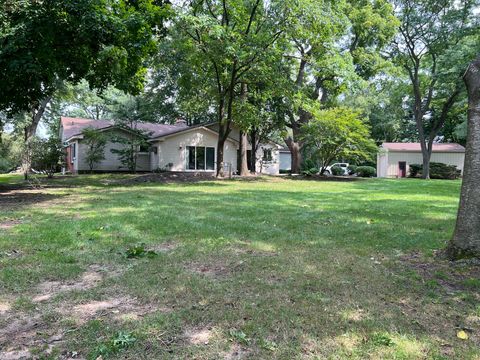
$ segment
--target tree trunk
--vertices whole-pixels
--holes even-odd
[[[239,173],[240,173],[240,176],[246,176],[249,174],[247,156],[247,148],[248,140],[247,133],[241,130],[240,135],[240,157],[241,157]]]
[[[464,80],[467,87],[468,95],[468,119],[467,140],[464,170],[460,202],[456,225],[453,237],[446,251],[447,255],[452,259],[458,259],[470,257],[480,258],[480,158],[480,57],[470,64],[464,76]]]
[[[249,174],[248,167],[247,155],[248,137],[246,131],[240,131],[240,167],[239,172],[240,176],[246,176]],[[243,103],[246,103],[247,99],[247,84],[242,82],[241,87],[241,92],[240,96]]]
[[[291,173],[294,174],[299,174],[301,171],[302,160],[301,149],[300,143],[293,140],[295,139],[289,138],[285,141],[290,151],[291,155]]]
[[[421,144],[426,144],[423,146],[421,146],[422,150],[423,165],[422,166],[422,178],[425,179],[430,179],[430,163],[432,148],[433,142],[428,144],[423,143],[422,141]]]
[[[252,146],[251,152],[250,156],[251,168],[250,170],[252,174],[256,174],[257,170],[256,167],[257,157],[256,159],[256,154],[258,146],[258,136],[257,128],[253,128],[250,133],[251,146]]]
[[[217,148],[217,169],[216,176],[222,179],[225,175],[224,162],[224,145],[225,141],[221,135],[219,133],[219,136]]]
[[[22,168],[24,175],[24,179],[27,180],[28,178],[28,174],[31,169],[31,142],[36,133],[39,123],[45,111],[47,106],[51,99],[51,97],[47,97],[38,104],[33,106],[31,112],[31,123],[27,125],[24,129],[24,133],[25,151],[24,156],[22,162]]]
[[[300,174],[303,161],[301,152],[302,148],[302,145],[298,139],[300,134],[299,126],[292,126],[292,136],[285,139],[285,143],[286,143],[290,151],[291,155],[291,174]]]

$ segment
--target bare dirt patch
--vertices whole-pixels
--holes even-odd
[[[207,345],[212,337],[213,337],[213,331],[211,327],[201,327],[199,328],[193,328],[187,329],[184,333],[184,337],[187,341],[189,343],[193,345]]]
[[[115,184],[126,185],[142,183],[190,183],[204,181],[215,180],[213,174],[205,173],[195,173],[167,172],[162,173],[150,173],[136,176],[131,178],[114,181],[109,184]]]
[[[206,263],[195,262],[185,265],[185,268],[189,271],[194,273],[199,274],[212,278],[218,278],[216,279],[224,278],[237,272],[242,272],[244,265],[244,261],[239,261],[235,263],[226,263],[219,260],[213,260],[213,261]]]
[[[0,315],[3,314],[7,313],[11,308],[11,306],[9,302],[0,300]]]
[[[53,194],[44,192],[40,190],[34,190],[20,189],[18,190],[14,190],[0,191],[0,208],[7,210],[11,210],[20,208],[32,205],[36,205],[59,198],[66,195]]]
[[[439,258],[429,259],[425,259],[420,253],[414,252],[400,257],[400,262],[408,268],[415,271],[425,281],[432,281],[439,284],[446,292],[451,294],[460,291],[470,290],[466,284],[469,279],[480,279],[480,266],[463,261],[453,262]]]
[[[160,244],[151,246],[149,249],[153,250],[153,251],[161,253],[168,252],[175,250],[178,246],[178,244],[174,242],[166,242]]]
[[[13,228],[13,227],[22,223],[22,221],[17,219],[8,219],[10,220],[0,221],[0,229],[3,230],[7,230]]]
[[[67,283],[63,283],[58,281],[47,281],[40,284],[37,289],[38,294],[32,298],[33,302],[40,302],[48,300],[57,295],[64,292],[76,290],[87,290],[97,286],[99,282],[103,280],[103,275],[99,268],[95,266],[91,266],[89,270],[83,274],[79,280],[73,281]]]
[[[224,353],[222,358],[226,360],[236,360],[245,359],[249,357],[251,353],[251,350],[245,348],[240,345],[235,343],[236,344],[233,344],[228,352]]]
[[[168,308],[153,304],[142,304],[136,299],[125,296],[120,297],[115,297],[102,300],[95,300],[79,304],[73,307],[65,305],[60,311],[64,316],[74,320],[79,326],[90,320],[101,317],[107,317],[121,321],[138,320],[148,314],[159,311],[162,312],[167,312],[172,311]]]
[[[60,344],[63,339],[63,333],[59,331],[49,323],[42,321],[40,315],[29,316],[25,314],[15,314],[5,326],[0,331],[0,359],[28,359],[32,358],[31,353],[31,349],[40,347],[45,348],[46,354],[50,353],[54,346]]]
[[[108,319],[116,321],[138,320],[150,313],[159,311],[167,313],[170,309],[153,304],[143,304],[136,299],[124,296],[120,296],[97,300],[77,304],[65,303],[55,308],[57,315],[54,320],[45,321],[40,314],[30,315],[22,313],[10,313],[5,325],[0,330],[0,359],[16,359],[31,358],[31,350],[36,349],[42,349],[43,353],[47,355],[56,347],[61,351],[68,329],[60,327],[62,320],[73,320],[76,326],[80,326],[93,319]]]

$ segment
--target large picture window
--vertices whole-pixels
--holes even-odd
[[[186,165],[188,170],[197,170],[201,171],[206,170],[215,170],[215,164],[214,162],[215,158],[215,149],[212,147],[203,147],[187,146],[186,150],[187,152],[186,157],[187,163]]]

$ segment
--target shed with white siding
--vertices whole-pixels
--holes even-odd
[[[420,143],[383,143],[380,147],[377,156],[377,177],[383,177],[398,178],[408,176],[411,164],[422,164],[423,160]],[[463,172],[465,152],[465,148],[459,144],[453,143],[435,143],[432,149],[431,162],[436,162],[450,165],[454,165]]]

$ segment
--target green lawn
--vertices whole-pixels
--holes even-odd
[[[58,179],[39,189],[19,189],[20,179],[10,176],[0,176],[0,359],[20,355],[57,359],[72,357],[80,358],[177,359],[350,359],[480,359],[480,290],[479,269],[465,263],[453,264],[434,258],[435,251],[443,247],[453,231],[460,185],[458,181],[368,180],[349,182],[328,182],[266,178],[250,181],[219,181],[170,184],[121,182],[132,176],[104,175]],[[126,256],[128,249],[142,243],[157,254],[130,258]],[[469,336],[467,340],[458,339],[457,332],[464,329]]]

